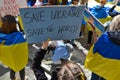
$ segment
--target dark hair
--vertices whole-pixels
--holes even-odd
[[[62,0],[61,6],[62,5],[67,5],[68,1],[69,0]]]
[[[10,15],[5,15],[5,16],[1,18],[2,22],[12,23],[16,23],[17,22],[14,16]]]
[[[1,26],[1,32],[7,34],[18,31],[17,28],[16,24],[17,22],[14,16],[10,15],[5,15],[5,16],[1,18],[2,23]]]

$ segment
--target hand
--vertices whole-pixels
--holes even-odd
[[[94,24],[94,20],[91,16],[89,19],[89,22],[92,24]]]
[[[48,48],[48,44],[50,40],[49,38],[47,41],[44,41],[41,48],[43,49],[47,49]]]

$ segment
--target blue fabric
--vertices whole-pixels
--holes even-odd
[[[111,41],[108,36],[108,33],[106,32],[102,35],[101,36],[95,44],[93,49],[93,53],[97,52],[101,55],[106,58],[116,59],[120,59],[120,45],[115,44],[112,42]],[[108,54],[107,55],[107,53],[108,53]]]
[[[105,79],[96,74],[92,72],[91,80],[105,80]]]
[[[65,44],[61,42],[58,42],[58,43],[55,49],[53,54],[52,59],[53,62],[57,61],[61,59],[67,59],[70,55],[67,49]]]
[[[112,2],[114,0],[107,0],[107,2]]]
[[[57,46],[54,52],[54,56],[53,54],[52,59],[53,62],[57,61],[61,59],[67,59],[69,56],[69,54],[65,46],[59,46],[58,48]]]
[[[24,38],[22,33],[18,32],[14,32],[10,34],[6,34],[0,33],[0,44],[4,39],[5,43],[3,44],[8,45],[21,43],[26,41]]]
[[[43,3],[47,3],[49,1],[47,0],[43,0]]]
[[[85,25],[86,23],[87,22],[83,19],[85,18],[82,19],[82,24]]]
[[[31,7],[35,4],[36,0],[28,0],[27,5]]]
[[[108,16],[107,9],[108,11],[108,7],[102,7],[99,5],[96,6],[92,8],[90,8],[90,11],[96,18],[100,19],[101,18],[106,18]]]
[[[120,2],[119,1],[117,5],[120,6]]]

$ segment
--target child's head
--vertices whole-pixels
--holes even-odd
[[[73,0],[72,3],[72,4],[77,5],[79,1],[80,0]]]
[[[76,63],[71,61],[68,61],[64,63],[62,67],[58,73],[58,80],[86,80],[86,77],[83,71],[80,66]]]
[[[104,6],[105,5],[107,1],[105,0],[100,0],[101,7],[102,6]]]
[[[17,30],[16,23],[17,23],[14,16],[10,15],[5,15],[5,16],[1,18],[2,23],[1,26],[1,32],[7,34],[14,32],[18,31]]]

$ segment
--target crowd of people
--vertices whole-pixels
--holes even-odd
[[[80,66],[74,61],[69,60],[70,54],[73,50],[75,46],[74,39],[70,40],[52,40],[52,41],[49,39],[45,41],[44,40],[38,51],[37,50],[33,59],[32,70],[34,73],[37,80],[48,80],[48,79],[43,68],[42,68],[41,64],[45,56],[48,52],[52,51],[52,55],[51,59],[53,63],[52,62],[51,75],[51,80],[87,80],[87,78],[84,72]],[[54,5],[86,5],[87,10],[88,8],[94,16],[99,19],[104,18],[108,18],[106,17],[111,16],[112,19],[107,26],[108,29],[107,29],[105,33],[102,33],[98,38],[98,35],[94,35],[96,34],[96,29],[88,30],[88,42],[86,43],[91,44],[93,35],[94,39],[94,43],[92,43],[94,46],[92,47],[93,51],[93,53],[99,52],[100,53],[113,54],[108,50],[111,49],[111,50],[116,49],[114,48],[112,49],[112,46],[116,47],[117,50],[116,53],[119,53],[120,41],[119,37],[120,33],[120,15],[119,15],[120,13],[114,10],[114,9],[120,1],[118,0],[117,0],[115,5],[111,8],[107,9],[109,8],[105,7],[105,6],[107,2],[106,0],[99,0],[100,4],[99,6],[96,6],[92,8],[90,8],[87,6],[88,4],[88,0],[80,0],[82,1],[77,0],[73,0],[70,2],[67,0],[26,0],[28,8],[29,7],[36,7]],[[0,14],[0,33],[7,35],[13,34],[17,33],[20,34],[23,41],[26,41],[26,38],[23,36],[25,35],[23,27],[21,30],[21,23],[17,22],[15,16],[8,14],[4,15],[6,16],[1,16]],[[105,77],[104,77],[96,73],[92,72],[91,80],[105,80],[109,78]],[[83,17],[82,23],[80,31],[80,38],[84,33],[84,29],[88,27],[86,27],[87,25],[85,24],[88,24]],[[25,80],[25,66],[20,70],[19,71],[21,80]],[[10,68],[10,79],[12,80],[16,80],[15,73],[17,72]],[[7,39],[2,38],[2,36],[0,36],[0,44],[8,45],[8,42],[4,43],[2,42]],[[91,20],[93,19],[89,19],[89,23],[93,26],[95,27],[94,25],[94,21]],[[100,45],[104,44],[106,48],[105,47],[103,51],[99,51],[104,48],[100,46]],[[19,26],[19,32],[16,25],[17,23]],[[86,58],[86,62],[87,64],[87,60]],[[18,36],[17,38],[19,38]],[[118,75],[117,73],[116,75]],[[17,34],[16,35],[17,37]],[[108,46],[110,47],[107,47]]]

